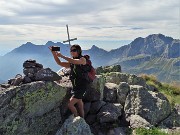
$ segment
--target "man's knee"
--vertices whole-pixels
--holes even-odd
[[[74,106],[73,105],[72,103],[68,103],[68,107],[70,108]]]
[[[70,108],[74,107],[75,103],[70,101],[68,104],[69,109]]]

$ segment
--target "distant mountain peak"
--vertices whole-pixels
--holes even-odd
[[[158,33],[160,34],[152,34],[146,37],[147,38],[165,38],[165,35]]]
[[[26,44],[23,45],[35,45],[33,43],[29,42],[26,43]]]
[[[97,49],[101,49],[99,48],[95,45],[94,44],[91,48],[92,50]]]
[[[49,41],[44,45],[51,46],[49,45],[54,45],[55,43],[51,41]]]
[[[158,34],[152,34],[146,37],[147,38],[156,38],[165,39],[166,38],[174,40],[172,39],[174,38],[166,36],[160,33]]]
[[[146,38],[146,39],[159,40],[160,40],[168,44],[172,44],[171,43],[174,39],[171,37],[169,37],[159,33],[160,34],[152,34],[147,37]]]
[[[131,44],[135,44],[139,43],[139,42],[144,40],[144,38],[140,37],[136,38],[133,42],[132,40]]]

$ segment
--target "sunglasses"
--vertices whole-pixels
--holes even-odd
[[[71,52],[77,52],[77,50],[76,49],[72,49],[72,50],[69,51]]]

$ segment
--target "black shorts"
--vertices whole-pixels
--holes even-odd
[[[78,99],[82,99],[85,94],[87,87],[87,82],[82,80],[80,81],[78,81],[75,86],[73,83],[73,90],[72,88],[71,93],[73,97]]]

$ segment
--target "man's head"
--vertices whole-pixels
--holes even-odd
[[[80,46],[77,44],[73,45],[72,45],[70,49],[71,56],[73,57],[77,57],[82,55],[82,51]]]

